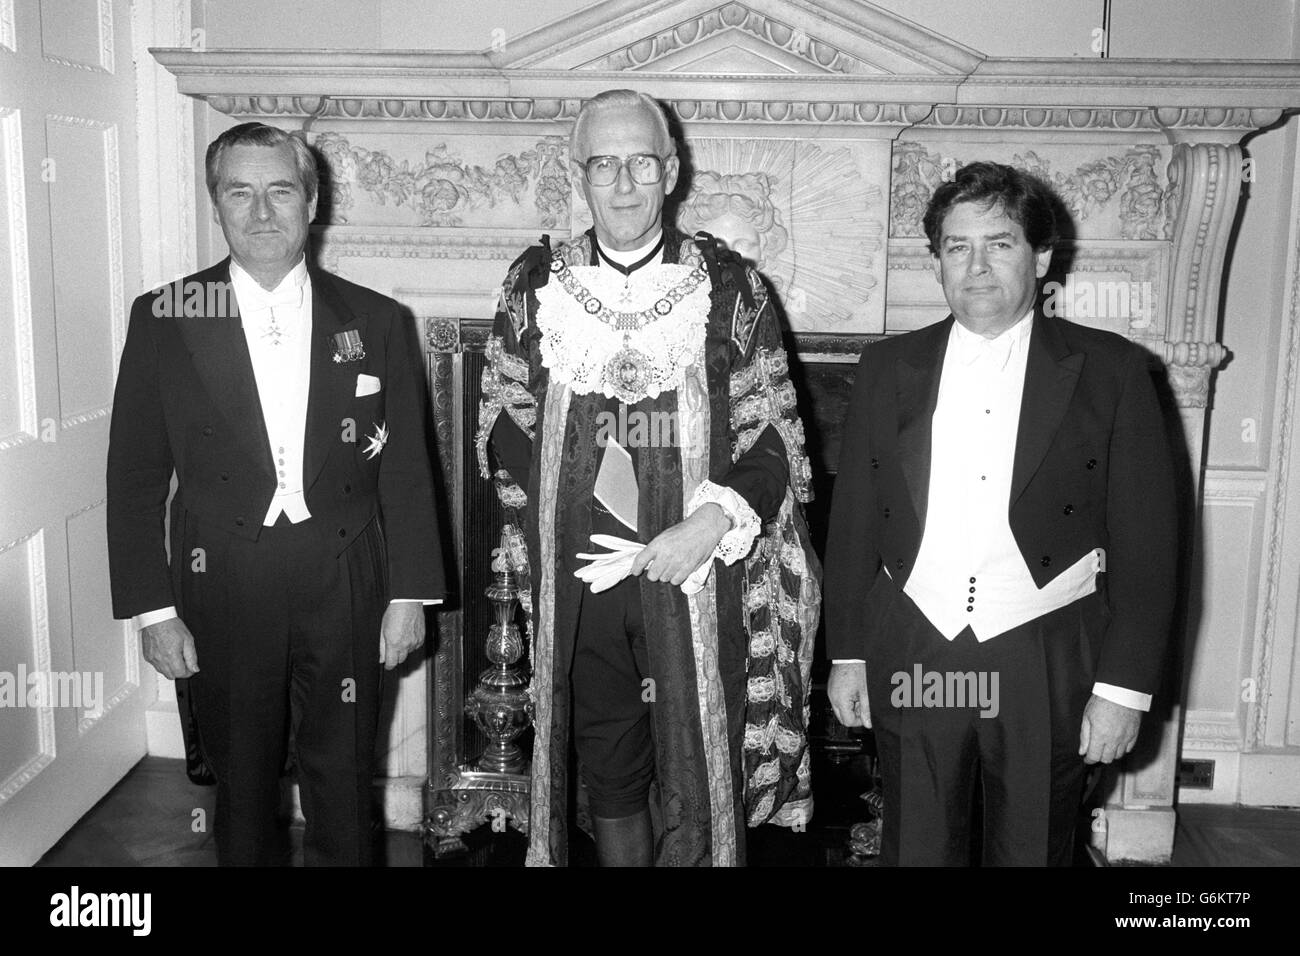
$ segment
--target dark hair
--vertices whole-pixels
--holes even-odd
[[[278,128],[254,122],[238,125],[224,132],[208,146],[205,158],[206,185],[211,199],[215,202],[221,160],[226,150],[234,146],[247,145],[275,147],[287,144],[292,150],[299,180],[309,201],[316,197],[318,189],[318,173],[314,155],[301,137]]]
[[[953,179],[940,185],[932,195],[923,218],[923,225],[932,255],[939,255],[942,226],[947,213],[957,203],[972,202],[990,207],[999,206],[1010,219],[1020,225],[1030,246],[1037,252],[1052,248],[1058,239],[1053,197],[1050,188],[1036,177],[1006,165],[981,161],[968,164],[958,169]]]

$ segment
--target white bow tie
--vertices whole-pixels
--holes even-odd
[[[958,358],[964,365],[971,366],[982,360],[987,362],[994,368],[1000,370],[1007,366],[1015,340],[1012,334],[1004,333],[993,339],[977,335],[964,335],[958,337]]]
[[[304,286],[291,281],[283,283],[274,290],[268,291],[258,286],[249,292],[246,303],[241,305],[242,311],[257,317],[262,337],[277,347],[294,327],[289,324],[302,306]]]
[[[269,309],[297,309],[301,307],[303,296],[303,286],[292,282],[282,284],[272,291],[267,291],[259,286],[255,287],[247,296],[249,301],[245,304],[241,304],[245,312],[253,312]]]

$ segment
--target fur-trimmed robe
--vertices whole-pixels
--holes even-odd
[[[629,411],[674,416],[680,437],[676,446],[638,449],[638,539],[646,542],[683,519],[684,508],[703,477],[719,483],[760,440],[784,453],[789,482],[775,520],[767,522],[748,558],[728,566],[717,559],[705,588],[691,597],[669,583],[640,581],[655,699],[652,713],[659,820],[655,857],[658,865],[744,865],[744,823],[799,825],[812,817],[806,731],[809,672],[820,605],[820,567],[809,541],[800,503],[810,499],[810,470],[776,317],[759,276],[703,233],[694,240],[667,228],[663,262],[694,265],[708,273],[710,312],[703,348],[685,371],[683,385],[629,406]],[[599,391],[579,396],[568,385],[553,384],[542,360],[536,290],[549,282],[553,255],[573,266],[596,264],[593,235],[589,232],[552,250],[546,238],[515,261],[504,282],[485,369],[477,451],[486,478],[488,438],[503,412],[532,443],[526,488],[520,488],[503,468],[495,474],[504,503],[523,507],[531,578],[532,688],[536,733],[532,762],[529,865],[564,865],[567,860],[567,811],[571,723],[569,678],[580,602],[577,553],[590,551],[591,501],[599,462],[598,417],[608,401]],[[708,401],[678,401],[686,389]]]

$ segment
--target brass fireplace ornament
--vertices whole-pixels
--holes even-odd
[[[533,721],[533,705],[529,695],[524,636],[515,622],[519,601],[528,601],[527,561],[521,532],[509,523],[502,528],[500,546],[492,550],[492,583],[484,590],[491,604],[494,623],[489,627],[485,648],[490,666],[483,670],[473,691],[465,697],[464,712],[473,719],[487,741],[481,757],[448,773],[432,791],[426,840],[437,858],[465,851],[461,837],[489,822],[495,833],[510,827],[528,833],[530,794],[528,759],[517,741]]]
[[[518,579],[510,561],[514,528],[507,524],[503,529],[500,547],[494,549],[492,562],[493,580],[485,592],[492,605],[494,618],[486,640],[486,656],[492,664],[480,674],[477,686],[466,701],[466,713],[472,717],[488,742],[483,754],[474,766],[479,771],[502,773],[522,773],[525,768],[524,753],[515,740],[526,730],[532,719],[532,703],[527,692],[528,680],[518,662],[523,655],[524,645],[518,626],[514,622],[518,593]]]

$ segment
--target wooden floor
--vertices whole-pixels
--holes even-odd
[[[1300,809],[1287,809],[1187,804],[1179,807],[1173,867],[1217,867],[1232,866],[1287,867],[1300,866]]]
[[[114,789],[78,822],[37,864],[44,866],[206,867],[217,864],[211,831],[215,788],[192,785],[185,776],[183,761],[149,757],[141,761]],[[1300,810],[1192,805],[1180,806],[1172,867],[1300,866]],[[801,837],[773,829],[755,846],[751,840],[751,862],[760,865],[843,866],[842,832],[833,824]],[[494,851],[483,827],[484,835],[474,842],[481,849],[467,857],[438,861],[428,860],[418,833],[392,832],[386,835],[382,852],[386,866],[463,865],[476,861],[495,866],[517,862],[522,839],[498,840],[500,846]],[[301,829],[289,828],[292,863],[301,864]],[[574,847],[574,863],[591,864],[591,853],[580,844]]]
[[[146,757],[66,834],[36,865],[41,866],[215,867],[217,862],[212,830],[215,804],[215,787],[196,786],[186,778],[184,760]],[[417,833],[395,832],[386,835],[383,851],[386,866],[421,866],[423,861],[421,837]],[[301,827],[289,827],[287,835],[291,864],[301,866]]]

